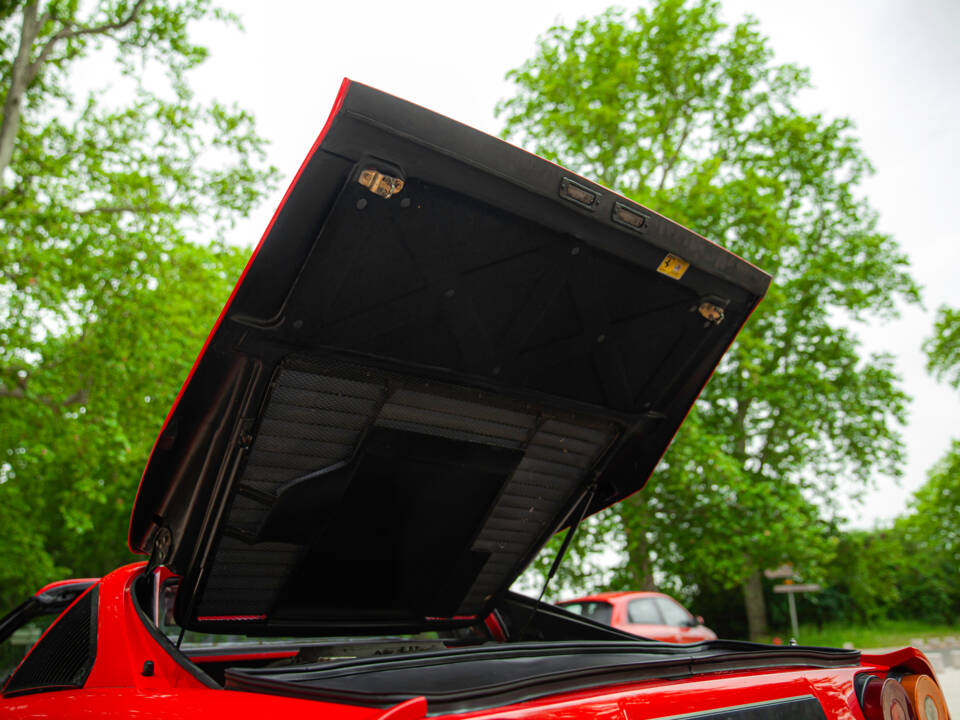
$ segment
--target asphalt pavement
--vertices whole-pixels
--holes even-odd
[[[937,672],[937,678],[944,692],[948,708],[952,718],[960,718],[960,668],[950,668]]]

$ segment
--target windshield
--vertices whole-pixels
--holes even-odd
[[[609,625],[612,623],[612,604],[602,601],[590,601],[588,602],[582,602],[560,603],[560,607],[594,621]]]
[[[31,648],[60,613],[59,608],[48,613],[37,615],[29,619],[24,619],[24,622],[0,643],[0,685],[2,685]]]
[[[163,581],[158,594],[154,617],[158,630],[189,655],[206,654],[205,649],[214,652],[227,648],[256,647],[279,649],[286,648],[297,650],[298,662],[326,659],[360,657],[447,648],[450,642],[483,642],[490,638],[474,627],[442,633],[432,631],[413,634],[394,634],[384,637],[317,636],[310,637],[298,636],[251,636],[239,633],[206,633],[182,629],[174,618],[174,606],[179,586],[179,578],[173,577]]]

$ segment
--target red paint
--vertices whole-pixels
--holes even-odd
[[[189,688],[147,688],[115,687],[64,691],[24,696],[0,702],[0,714],[12,720],[48,718],[52,720],[68,717],[90,720],[129,718],[140,720],[181,720],[196,719],[263,720],[267,718],[321,718],[333,720],[377,720],[380,714],[377,709],[340,706],[322,702],[232,691]]]
[[[299,654],[297,650],[227,653],[216,655],[211,654],[195,655],[190,655],[190,649],[185,648],[183,651],[191,660],[199,665],[206,663],[217,663],[262,660],[270,661],[274,660],[294,658]]]
[[[484,619],[484,624],[493,639],[498,642],[506,642],[507,638],[506,634],[498,619],[494,614],[490,614]]]
[[[0,716],[13,719],[73,716],[91,719],[133,715],[143,720],[175,720],[179,718],[229,718],[233,720],[260,720],[264,717],[321,717],[327,720],[420,720],[427,710],[424,698],[415,698],[385,710],[213,688],[208,687],[180,664],[160,645],[138,616],[130,593],[133,580],[144,570],[143,562],[123,567],[104,577],[98,585],[97,660],[84,688],[43,692],[11,698],[0,698]],[[855,675],[866,671],[884,677],[892,666],[906,667],[935,677],[928,661],[919,651],[909,648],[886,654],[864,656],[861,666],[828,670],[794,668],[753,672],[727,672],[675,680],[652,680],[553,695],[539,700],[446,717],[485,720],[643,720],[812,694],[821,702],[828,719],[863,720],[852,691]],[[154,662],[153,676],[143,676],[142,669],[147,660]],[[229,661],[233,654],[203,659]],[[250,659],[258,655],[236,653],[237,659]],[[260,653],[269,658],[275,657],[265,649]]]
[[[233,289],[226,303],[206,339],[176,397],[153,444],[139,484],[133,507],[136,508],[146,471],[157,445],[174,413],[186,388],[189,384],[197,368],[200,361],[225,317],[238,291],[283,208],[305,169],[325,137],[342,106],[351,82],[348,78],[344,78],[333,106],[321,131],[290,184]],[[128,546],[132,553],[145,554],[134,544],[139,544],[142,539],[134,539],[131,535],[132,530],[133,512],[128,527]]]
[[[901,666],[916,674],[926,674],[936,679],[933,667],[922,653],[914,648],[909,647],[881,654],[862,654],[862,662],[866,665],[874,665],[880,667],[886,667]]]
[[[661,597],[680,606],[671,596],[656,592],[644,592],[622,591],[620,592],[604,592],[562,601],[562,603],[583,602],[599,602],[611,605],[611,626],[644,637],[665,642],[682,643],[690,643],[717,639],[716,633],[702,625],[691,627],[681,627],[658,624],[639,624],[630,622],[628,611],[629,603],[635,599]]]
[[[421,696],[413,698],[394,706],[379,716],[377,720],[418,720],[426,716],[428,708],[426,698]]]

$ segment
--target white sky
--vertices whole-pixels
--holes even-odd
[[[862,506],[850,506],[851,523],[862,528],[900,513],[912,491],[924,481],[928,468],[946,451],[950,438],[960,436],[960,394],[934,383],[926,374],[920,345],[930,333],[934,309],[943,302],[959,305],[960,232],[948,211],[960,205],[954,172],[960,161],[960,4],[954,0],[810,0],[801,4],[779,0],[723,0],[725,19],[735,22],[748,12],[759,18],[761,31],[770,37],[777,59],[810,67],[815,87],[802,98],[805,110],[852,117],[877,173],[863,188],[881,215],[881,229],[894,235],[911,258],[916,279],[925,287],[924,309],[908,308],[899,321],[879,323],[862,334],[869,349],[895,352],[907,392],[914,397],[909,425],[904,431],[909,456],[901,484],[880,477]],[[535,38],[552,24],[599,14],[609,3],[592,0],[436,2],[366,0],[351,3],[232,1],[225,3],[243,18],[245,33],[210,25],[198,38],[211,47],[211,58],[197,73],[194,85],[201,94],[236,102],[255,113],[260,132],[270,140],[269,159],[284,175],[279,189],[230,236],[235,243],[251,245],[258,240],[284,190],[322,126],[343,77],[369,84],[496,135],[502,126],[492,113],[496,102],[512,92],[503,75],[533,54]],[[890,311],[878,307],[880,318]]]

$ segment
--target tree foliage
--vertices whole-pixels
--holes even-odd
[[[532,58],[508,74],[516,93],[497,107],[505,122],[505,135],[689,226],[774,274],[774,286],[708,385],[641,499],[621,506],[629,563],[622,574],[634,587],[650,576],[745,587],[753,634],[762,631],[758,570],[792,560],[813,578],[834,549],[829,533],[838,497],[863,488],[878,473],[898,475],[903,447],[897,432],[907,403],[889,355],[865,355],[852,328],[859,321],[896,315],[898,303],[919,297],[903,254],[892,239],[877,229],[877,215],[857,189],[870,169],[849,120],[802,113],[795,101],[809,83],[806,70],[774,62],[767,42],[751,19],[729,27],[720,21],[718,2],[664,0],[629,14],[617,8],[570,26],[551,27],[539,40]]]
[[[954,388],[960,390],[960,308],[954,309],[947,306],[941,306],[938,310],[934,326],[934,335],[923,345],[928,357],[928,369],[940,380],[946,382]]]
[[[914,495],[911,505],[912,513],[905,522],[916,542],[922,549],[926,557],[937,556],[945,558],[955,570],[960,564],[960,528],[956,522],[960,514],[960,439],[954,439],[948,451],[931,469],[927,481]]]
[[[203,19],[233,20],[206,0],[50,0],[7,3],[0,12],[0,88],[3,105],[0,133],[0,536],[0,582],[6,602],[58,574],[99,574],[127,556],[123,543],[126,519],[140,473],[159,425],[242,265],[242,253],[224,246],[221,237],[237,215],[247,212],[271,184],[275,171],[263,165],[264,145],[248,112],[216,102],[198,102],[189,87],[189,71],[204,60],[207,50],[190,40],[190,26]]]
[[[951,580],[953,595],[953,619],[960,618],[960,592],[956,587],[956,569],[960,563],[960,529],[956,523],[960,513],[960,439],[954,439],[944,456],[931,468],[926,483],[915,492],[911,502],[911,513],[900,520],[900,526],[909,536],[918,549],[918,555],[924,558],[926,563],[944,564],[952,569]],[[944,306],[938,310],[934,325],[934,333],[924,345],[928,358],[928,368],[939,379],[960,391],[960,310]]]

